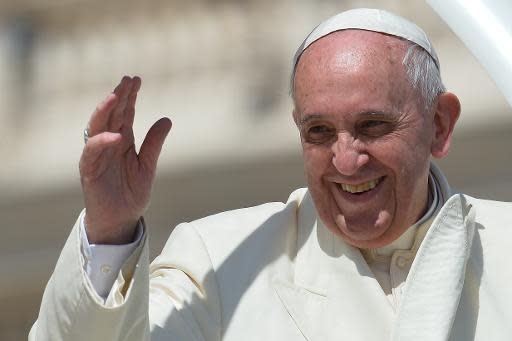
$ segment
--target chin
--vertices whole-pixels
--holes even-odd
[[[379,217],[375,222],[355,223],[346,222],[344,217],[342,216],[337,219],[329,219],[329,224],[325,224],[332,232],[349,244],[358,248],[378,248],[390,244],[395,239],[390,219],[382,219],[383,214],[379,214]]]

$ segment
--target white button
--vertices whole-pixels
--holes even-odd
[[[107,274],[105,273],[110,273],[112,271],[112,267],[111,266],[107,264],[103,264],[100,269],[101,269],[101,272]]]
[[[407,265],[408,262],[406,258],[402,256],[398,256],[400,257],[397,257],[396,263],[398,267],[403,268]]]

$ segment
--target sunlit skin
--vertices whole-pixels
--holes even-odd
[[[460,111],[458,99],[453,94],[445,93],[439,96],[433,110],[427,113],[407,79],[402,61],[408,44],[400,39],[378,33],[358,30],[347,30],[333,33],[312,44],[302,55],[297,66],[294,83],[295,107],[293,115],[300,132],[303,150],[305,172],[309,189],[321,219],[330,230],[354,246],[364,248],[376,248],[389,244],[420,218],[427,208],[429,163],[431,156],[442,157],[447,154],[450,144],[452,131]],[[375,188],[356,194],[342,190],[341,184],[356,186],[374,181],[378,182]]]

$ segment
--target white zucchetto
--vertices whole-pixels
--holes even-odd
[[[432,45],[425,32],[415,24],[408,20],[399,16],[383,10],[377,9],[360,8],[342,12],[326,20],[318,25],[306,38],[297,50],[294,56],[293,63],[293,75],[299,59],[303,52],[313,43],[319,39],[331,33],[342,30],[349,29],[357,29],[377,32],[399,37],[403,38],[418,45],[428,52],[433,59],[438,69],[440,69],[439,61],[436,53]]]

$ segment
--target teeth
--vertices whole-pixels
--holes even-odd
[[[351,193],[359,193],[367,191],[372,189],[376,187],[380,181],[381,180],[380,178],[368,182],[356,185],[342,184],[341,185],[342,190]]]

